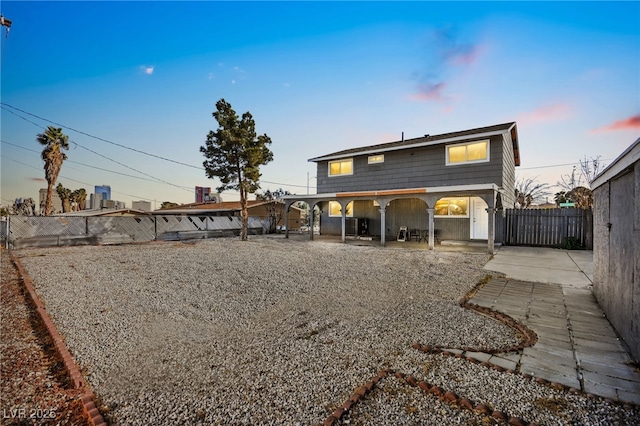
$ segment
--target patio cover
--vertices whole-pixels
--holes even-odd
[[[488,252],[494,255],[495,230],[496,196],[502,190],[496,184],[479,184],[475,185],[445,186],[422,188],[415,188],[369,191],[356,191],[307,195],[289,195],[284,197],[286,219],[288,224],[289,207],[296,202],[303,201],[309,204],[311,212],[319,202],[336,201],[342,206],[342,241],[346,243],[346,207],[349,202],[356,200],[374,200],[380,205],[381,230],[380,228],[381,243],[384,247],[386,238],[385,232],[386,228],[386,208],[391,201],[398,199],[417,198],[423,200],[427,205],[429,233],[429,249],[434,250],[434,207],[439,198],[448,197],[477,196],[481,198],[487,203],[488,225]],[[310,238],[313,239],[313,215],[310,215]],[[286,234],[287,238],[289,229]]]

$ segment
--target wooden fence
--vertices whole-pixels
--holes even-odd
[[[557,208],[553,209],[505,209],[504,245],[511,245],[540,246],[555,247],[593,249],[593,218],[592,211],[573,208]]]

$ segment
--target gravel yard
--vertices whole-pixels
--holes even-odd
[[[257,236],[244,243],[236,238],[203,240],[193,243],[168,242],[137,245],[25,249],[13,251],[30,275],[53,320],[101,402],[100,412],[112,425],[183,424],[319,424],[375,374],[385,367],[404,372],[533,423],[549,424],[631,424],[640,414],[637,409],[552,389],[512,374],[500,373],[465,360],[423,353],[411,348],[412,342],[449,347],[509,347],[519,340],[508,326],[460,307],[457,301],[485,277],[488,255],[421,250],[380,248]],[[388,377],[340,420],[350,424],[486,424],[490,417],[453,407],[393,377]]]

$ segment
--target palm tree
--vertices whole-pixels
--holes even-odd
[[[514,194],[515,196],[514,208],[526,209],[534,202],[541,200],[548,194],[549,185],[546,183],[538,183],[536,178],[516,179]]]
[[[86,190],[83,187],[72,192],[71,197],[71,201],[75,202],[77,207],[77,210],[84,210],[87,196]]]
[[[42,152],[42,158],[44,162],[45,177],[48,183],[46,200],[45,205],[45,215],[50,215],[52,204],[52,192],[63,162],[67,157],[63,150],[69,150],[68,136],[63,133],[61,128],[55,128],[49,125],[45,132],[37,135],[36,139],[40,144],[45,146]]]
[[[563,203],[567,202],[567,192],[565,191],[559,191],[561,192],[557,192],[554,196],[554,200],[556,204],[557,207],[559,207],[561,203]]]
[[[62,204],[63,213],[68,213],[71,209],[71,200],[72,192],[69,188],[65,188],[60,182],[55,189],[61,200]]]

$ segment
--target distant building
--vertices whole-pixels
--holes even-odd
[[[126,207],[124,202],[117,201],[111,199],[111,187],[108,185],[98,185],[94,187],[94,193],[90,195],[90,209],[96,210],[99,209],[125,209]]]
[[[146,212],[150,212],[152,210],[151,207],[151,202],[149,201],[133,201],[132,204],[132,210],[138,210]]]
[[[195,186],[195,203],[221,203],[222,199],[220,193],[212,193],[210,187],[205,187]]]
[[[204,203],[209,201],[210,194],[211,192],[211,188],[209,187],[204,187],[196,186],[195,189],[195,202],[198,203]]]
[[[102,202],[103,199],[101,194],[99,194],[93,193],[95,194],[90,194],[90,200],[89,205],[90,209],[96,210],[101,208]]]
[[[126,209],[126,206],[124,202],[122,202],[114,200],[102,200],[101,204],[101,208],[106,209]]]
[[[111,200],[111,190],[110,186],[106,185],[102,185],[98,186],[95,186],[94,191],[95,194],[99,194],[102,198],[100,199],[105,200]]]
[[[57,192],[54,189],[52,192],[52,208],[51,213],[61,213],[63,209],[62,206],[62,202]],[[39,206],[41,214],[44,213],[47,193],[47,189],[42,187],[39,191]]]

